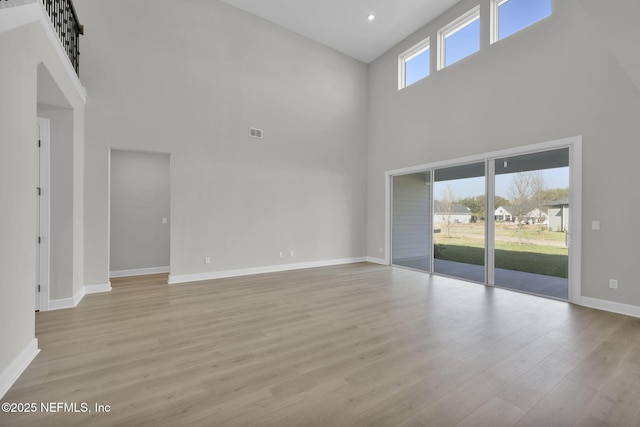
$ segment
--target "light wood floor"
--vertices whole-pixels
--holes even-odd
[[[640,426],[640,319],[573,306],[560,302],[367,263],[168,286],[164,275],[114,281],[112,293],[86,296],[77,308],[36,314],[36,333],[42,351],[4,398],[4,402],[70,402],[111,405],[111,413],[71,414],[0,414],[0,426],[146,425],[269,426]]]

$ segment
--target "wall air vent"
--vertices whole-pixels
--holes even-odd
[[[249,136],[255,138],[263,138],[263,130],[261,129],[249,127]]]

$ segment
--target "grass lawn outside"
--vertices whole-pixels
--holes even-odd
[[[498,237],[520,238],[521,241],[526,242],[529,240],[541,240],[559,242],[566,242],[566,233],[546,230],[541,231],[539,225],[523,225],[519,231],[517,224],[506,222],[497,222],[495,226],[495,235]],[[476,235],[480,237],[484,235],[484,220],[473,224],[451,224],[451,236],[468,235]],[[438,224],[437,228],[441,229],[441,233],[446,234],[446,224]]]
[[[495,241],[495,263],[497,268],[568,278],[568,248],[533,244]],[[436,248],[434,258],[477,265],[484,265],[484,242],[480,239],[437,236],[435,240]]]

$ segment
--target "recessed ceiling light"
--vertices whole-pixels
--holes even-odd
[[[369,14],[368,16],[368,20],[371,21],[375,20],[375,15],[373,14]]]

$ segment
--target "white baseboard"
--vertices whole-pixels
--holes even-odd
[[[67,298],[52,300],[49,301],[49,311],[56,310],[71,308],[75,308],[83,298],[85,295],[85,287],[83,287],[71,298]]]
[[[4,396],[41,350],[38,349],[38,341],[35,337],[16,358],[11,363],[0,375],[0,399],[4,397]]]
[[[385,259],[373,257],[366,257],[366,261],[370,263],[378,264],[383,265],[389,265],[389,264]]]
[[[75,308],[80,302],[84,297],[85,295],[92,294],[108,292],[112,290],[110,281],[105,284],[90,285],[86,285],[82,288],[75,294],[73,298],[67,298],[52,300],[49,301],[49,311],[56,310],[71,308]]]
[[[226,278],[277,272],[311,268],[366,262],[366,257],[359,257],[357,258],[349,258],[288,264],[251,268],[210,272],[193,274],[177,275],[169,275],[168,284],[174,284]]]
[[[113,271],[109,272],[110,278],[126,277],[154,274],[165,273],[170,273],[170,266],[165,266],[163,267],[156,267],[125,270]]]
[[[632,305],[621,303],[604,300],[582,296],[580,300],[580,305],[588,307],[611,312],[625,315],[640,318],[640,307]]]
[[[75,307],[78,304],[74,304],[74,299],[72,298],[67,298],[63,299],[59,299],[51,300],[49,302],[49,311],[64,309],[71,308]]]
[[[112,290],[110,281],[109,282],[105,284],[89,285],[85,285],[84,287],[85,291],[85,295],[92,294],[100,293],[109,292]]]

